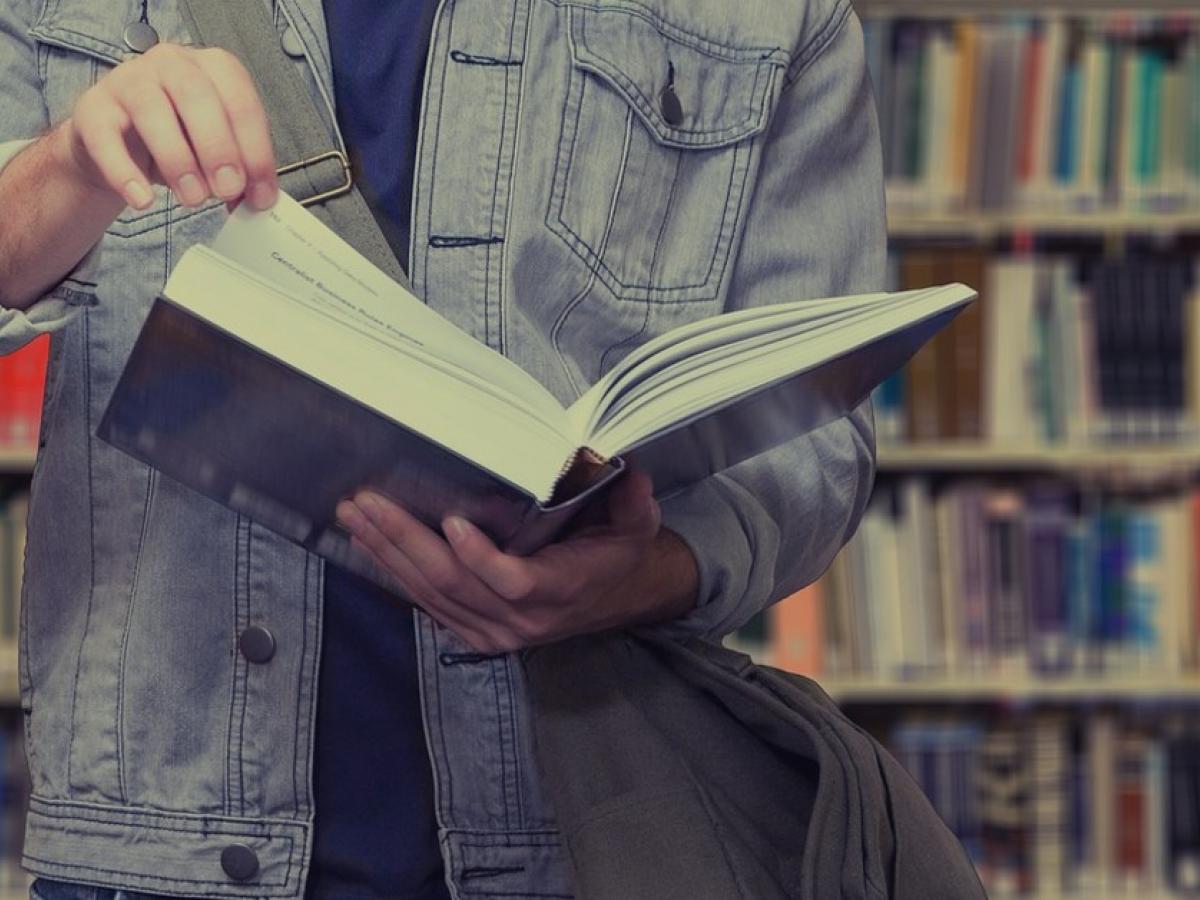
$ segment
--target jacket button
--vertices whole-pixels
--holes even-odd
[[[128,23],[123,32],[123,41],[130,50],[140,54],[147,51],[159,42],[159,37],[157,31],[145,21],[135,21]]]
[[[244,630],[239,639],[239,649],[243,656],[251,663],[264,664],[271,660],[275,651],[275,640],[271,632],[263,626],[253,625]]]
[[[304,46],[294,28],[290,25],[285,28],[280,37],[281,46],[285,54],[293,58],[304,58]]]
[[[259,859],[253,850],[244,844],[233,844],[228,846],[222,851],[221,864],[224,871],[232,879],[238,881],[246,881],[252,878],[257,874],[259,867]]]

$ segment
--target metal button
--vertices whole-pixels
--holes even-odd
[[[265,627],[258,625],[254,625],[247,628],[241,635],[239,641],[239,650],[249,662],[261,664],[270,661],[274,654],[276,646],[272,633]]]
[[[159,42],[159,36],[157,32],[149,23],[142,21],[136,21],[128,23],[123,32],[123,41],[129,49],[137,53],[144,53],[154,46]]]
[[[303,58],[305,54],[304,51],[304,46],[294,28],[290,25],[285,28],[280,37],[281,46],[284,52],[289,56],[295,58]]]
[[[255,852],[249,847],[243,844],[233,844],[226,847],[221,853],[221,865],[226,874],[232,879],[238,881],[246,881],[252,878],[259,872],[259,861]]]
[[[679,126],[683,120],[683,110],[678,97],[674,90],[672,85],[668,84],[662,91],[660,95],[660,100],[662,115],[667,124],[674,127]]]

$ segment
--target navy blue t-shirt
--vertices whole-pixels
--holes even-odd
[[[448,900],[436,831],[430,766],[420,712],[412,608],[368,582],[330,563],[326,568],[323,638],[316,727],[314,852],[307,892],[308,900],[376,900]],[[425,61],[436,0],[325,0],[339,122],[350,151],[358,182],[394,247],[407,248],[414,159]]]

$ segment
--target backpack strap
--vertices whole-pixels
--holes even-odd
[[[285,55],[265,3],[260,0],[179,0],[180,9],[193,37],[200,45],[221,47],[237,55],[255,81],[267,113],[276,156],[281,188],[311,210],[365,257],[406,288],[410,287],[400,262],[354,181],[348,160],[296,71],[294,62]]]

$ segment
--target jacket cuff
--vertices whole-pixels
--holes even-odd
[[[761,511],[759,504],[736,481],[717,474],[662,502],[662,524],[679,536],[695,558],[698,576],[697,602],[693,609],[681,618],[654,626],[655,631],[675,638],[697,636],[718,637],[735,627],[746,598],[757,594],[756,586],[769,593],[770,585],[754,585],[756,549],[769,559],[774,557],[774,548],[752,546],[750,535],[757,532],[758,540],[769,539],[774,531],[767,522],[767,529],[753,527],[744,517]]]

